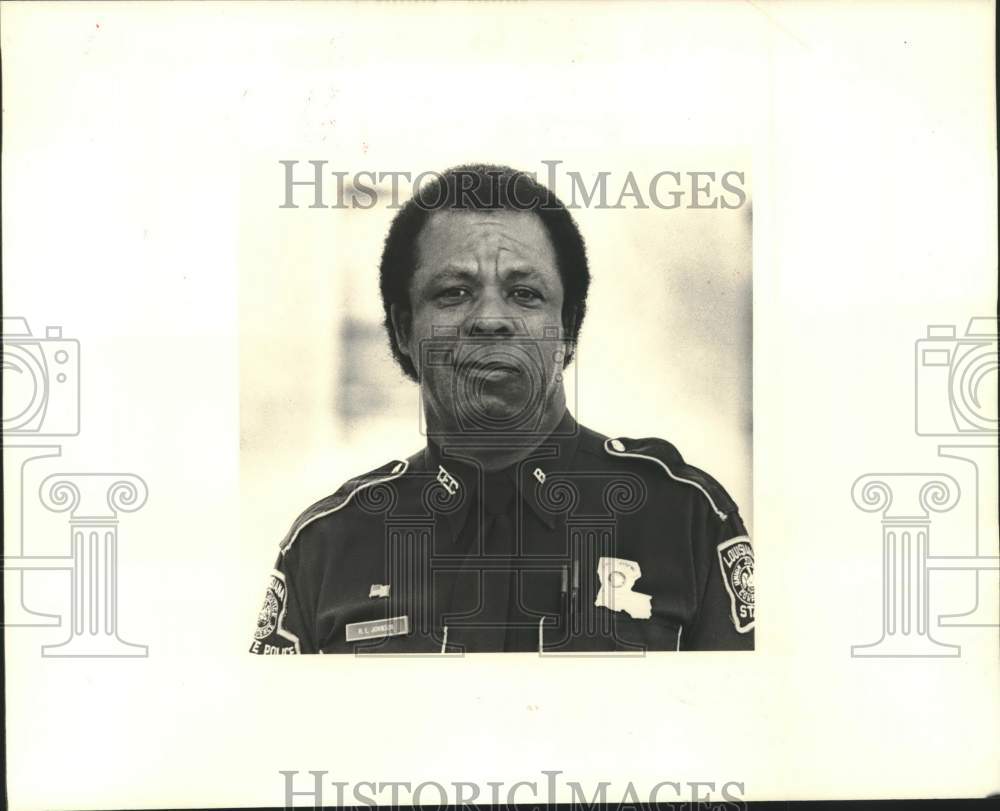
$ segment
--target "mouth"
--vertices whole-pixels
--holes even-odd
[[[465,374],[489,379],[494,378],[498,379],[519,376],[523,373],[520,367],[508,362],[498,360],[483,362],[481,361],[465,364],[460,367]]]

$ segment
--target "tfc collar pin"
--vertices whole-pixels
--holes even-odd
[[[439,471],[436,481],[441,484],[450,495],[455,495],[459,488],[459,482],[439,464]]]

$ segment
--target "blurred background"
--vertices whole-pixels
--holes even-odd
[[[596,162],[593,155],[454,155],[451,160],[429,165],[338,163],[333,155],[296,155],[295,179],[313,178],[308,160],[327,160],[323,202],[333,204],[337,191],[332,171],[347,172],[345,198],[351,200],[351,179],[358,171],[436,171],[474,159],[507,164],[548,177],[541,159],[558,159],[556,192],[568,204],[572,185],[567,172],[579,172],[589,189],[600,171],[607,172],[608,203],[615,204],[630,170],[644,196],[650,179],[661,170],[682,172],[683,207],[635,209],[635,198],[625,197],[623,209],[580,207],[573,211],[587,244],[593,280],[576,359],[566,375],[570,408],[581,423],[610,436],[659,436],[675,444],[688,462],[709,471],[731,493],[752,531],[752,258],[749,159],[737,149],[678,149],[649,154],[636,152]],[[241,477],[245,541],[263,561],[277,553],[277,544],[297,514],[353,476],[411,454],[423,445],[418,390],[394,365],[383,327],[377,273],[384,236],[395,211],[388,179],[372,208],[310,208],[312,189],[295,190],[296,209],[284,209],[284,167],[273,161],[247,167],[241,196],[246,250],[240,261],[240,323]],[[743,172],[746,201],[740,208],[691,209],[690,171]],[[715,181],[710,193],[735,200]],[[662,201],[673,184],[668,177],[659,187]],[[408,198],[410,185],[401,181],[399,203]]]

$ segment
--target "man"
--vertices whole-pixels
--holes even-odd
[[[400,210],[389,230],[381,262],[381,288],[390,347],[405,374],[420,385],[427,445],[406,460],[394,460],[351,481],[300,515],[283,542],[250,649],[256,653],[454,653],[488,651],[528,651],[545,654],[754,648],[753,551],[736,506],[715,479],[685,463],[675,447],[660,439],[607,438],[578,424],[568,410],[561,372],[570,364],[584,314],[590,276],[584,243],[572,217],[555,195],[526,174],[498,166],[468,166],[450,170],[420,191]]]

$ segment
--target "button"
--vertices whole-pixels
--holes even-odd
[[[617,439],[613,439],[610,443],[611,448],[617,452],[623,452],[625,449],[625,445],[621,440]]]

